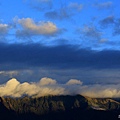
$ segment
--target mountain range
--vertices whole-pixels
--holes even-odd
[[[7,119],[14,120],[116,120],[120,119],[119,117],[120,111],[120,103],[118,98],[114,99],[108,98],[92,98],[80,95],[71,96],[69,95],[61,95],[59,96],[47,96],[39,97],[35,98],[35,97],[24,96],[19,98],[7,97],[0,97],[0,120],[9,120]]]

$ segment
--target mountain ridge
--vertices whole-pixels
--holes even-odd
[[[0,111],[4,111],[2,116],[4,117],[4,114],[8,114],[8,116],[14,115],[12,116],[15,116],[11,119],[20,120],[18,119],[22,120],[23,118],[26,120],[29,118],[31,120],[31,118],[37,119],[41,118],[46,118],[48,120],[54,119],[49,116],[53,115],[51,116],[60,116],[61,119],[68,117],[69,114],[73,120],[76,114],[79,117],[77,118],[81,118],[84,120],[88,120],[87,116],[85,117],[84,118],[84,114],[92,115],[94,119],[94,113],[111,114],[110,116],[111,119],[113,114],[114,117],[114,113],[117,117],[120,111],[120,103],[112,99],[108,98],[92,98],[80,95],[73,95],[75,96],[67,95],[52,96],[46,96],[35,98],[30,97],[26,96],[20,98],[6,97],[0,97]],[[48,116],[50,117],[49,118],[47,118],[45,117]],[[74,114],[73,115],[73,116],[70,115]],[[104,118],[102,119],[104,120]],[[5,118],[4,120],[6,120]]]

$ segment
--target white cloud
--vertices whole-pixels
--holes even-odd
[[[100,20],[99,24],[100,22],[101,27],[106,28],[110,26],[113,26],[115,23],[115,18],[112,14],[111,16],[107,16],[107,17],[101,20]]]
[[[74,79],[69,80],[66,84],[59,84],[54,80],[50,78],[42,78],[39,82],[35,83],[29,83],[27,82],[21,83],[14,78],[10,80],[5,84],[0,85],[0,96],[5,96],[20,97],[24,95],[26,95],[36,97],[44,96],[49,95],[73,95],[80,94],[84,96],[87,96],[95,98],[103,98],[108,97],[106,98],[120,97],[120,84],[114,85],[115,84],[107,85],[98,84],[88,85],[82,85],[82,82],[78,80]]]
[[[98,42],[103,43],[104,43],[108,41],[109,40],[105,38],[101,38],[103,39],[99,39],[101,40]]]
[[[89,96],[95,98],[107,98],[105,97],[109,98],[113,98],[120,97],[120,89],[119,88],[120,84],[118,85],[104,85],[97,84],[93,85],[89,85],[84,87],[86,88],[81,88],[81,94],[83,94],[85,96]]]
[[[101,31],[100,33],[94,26],[86,26],[88,25],[84,26],[83,31],[84,34],[85,32],[86,36],[91,37],[99,37],[101,35]]]
[[[19,74],[19,71],[16,71],[12,70],[14,71],[0,71],[0,75],[1,74],[5,76],[9,75],[11,77],[15,75]]]
[[[52,0],[33,0],[37,2],[43,2],[48,3]]]
[[[107,1],[109,2],[97,3],[93,5],[99,9],[106,9],[110,8],[113,4],[111,1]]]
[[[51,36],[56,34],[60,31],[59,30],[55,24],[49,21],[45,22],[46,21],[40,21],[36,23],[35,22],[33,19],[29,18],[21,18],[23,19],[18,19],[17,22],[22,28],[22,29],[19,28],[16,33],[18,36],[23,36],[27,35],[25,36],[40,35]]]
[[[46,12],[45,15],[47,18],[54,19],[62,20],[66,19],[70,19],[71,17],[72,15],[73,17],[73,13],[70,11],[71,10],[66,7],[61,8],[56,10]]]
[[[101,40],[101,38],[103,33],[94,26],[92,25],[85,25],[81,28],[77,29],[77,33],[82,34],[80,35],[84,37],[82,38],[86,38],[92,40],[99,40],[97,41]]]
[[[48,78],[44,77],[46,78],[42,78],[39,83],[41,85],[55,85],[57,83],[56,80],[50,79],[52,78]]]
[[[83,4],[75,3],[70,3],[68,7],[74,9],[78,11],[81,11],[83,8]]]
[[[0,24],[0,35],[3,35],[7,33],[9,28],[9,25],[5,24]]]
[[[1,85],[0,88],[0,96],[10,96],[8,95],[13,96],[15,95],[13,95],[14,93],[16,88],[20,83],[14,78],[10,80],[4,85]]]
[[[53,20],[55,19],[60,20],[64,20],[68,19],[69,20],[70,19],[71,20],[73,16],[77,14],[77,13],[83,9],[83,4],[75,3],[76,2],[71,2],[71,3],[66,5],[66,4],[61,5],[63,4],[61,4],[57,9],[53,9],[49,11],[48,10],[45,14],[45,18],[46,17],[50,19],[54,19]]]
[[[30,7],[41,12],[41,11],[46,10],[48,10],[52,8],[52,0],[29,0],[28,3]]]
[[[0,85],[0,96],[5,96],[20,97],[24,95],[32,96],[36,96],[36,97],[40,96],[51,95],[57,95],[64,94],[64,88],[63,88],[54,84],[56,84],[56,81],[51,79],[52,78],[42,78],[39,83],[30,83],[26,82],[22,83],[18,82],[14,77],[13,79],[9,80],[6,84]]]
[[[65,84],[70,85],[74,85],[75,84],[82,85],[82,82],[80,80],[72,79],[70,80]]]

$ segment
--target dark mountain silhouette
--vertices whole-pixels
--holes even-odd
[[[120,104],[118,101],[107,98],[93,98],[85,97],[80,95],[72,96],[68,95],[64,96],[63,95],[59,96],[47,96],[36,98],[34,98],[26,96],[21,98],[3,97],[0,98],[0,119],[3,120],[9,120],[7,119],[14,120],[117,120],[120,113]]]

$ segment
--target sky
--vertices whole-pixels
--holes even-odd
[[[90,0],[92,1],[86,0],[11,0],[13,1],[5,0],[0,0],[0,85],[0,91],[4,89],[4,86],[7,92],[7,82],[13,84],[13,85],[25,83],[32,85],[43,79],[48,82],[46,85],[48,86],[49,80],[55,81],[54,87],[57,83],[57,90],[62,84],[62,89],[71,88],[66,87],[71,79],[74,84],[80,85],[80,89],[77,85],[77,91],[82,91],[79,93],[88,95],[89,91],[91,90],[93,96],[98,95],[98,93],[94,94],[94,90],[99,91],[103,90],[102,95],[111,90],[110,96],[120,96],[118,87],[120,84],[120,22],[120,14],[119,9],[120,7],[119,0]],[[68,93],[71,93],[71,90],[68,90]],[[14,80],[11,82],[9,81]],[[89,90],[86,92],[84,91]]]

